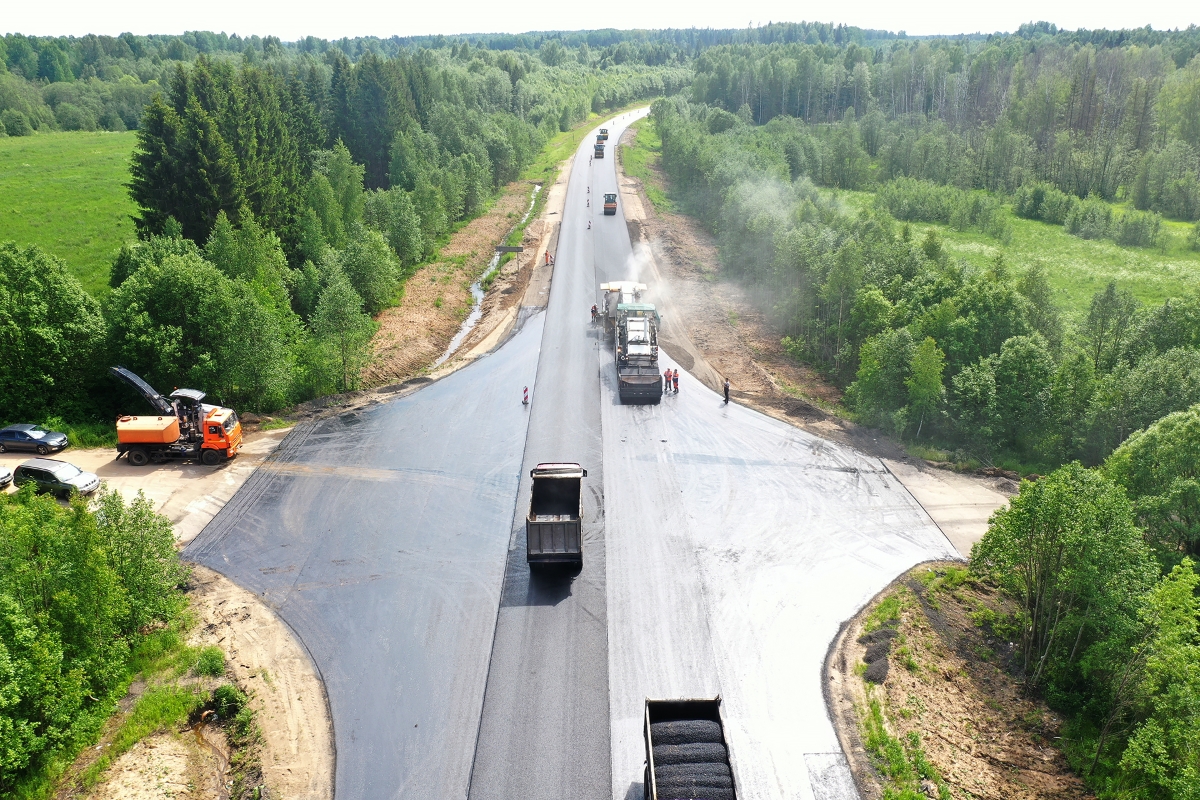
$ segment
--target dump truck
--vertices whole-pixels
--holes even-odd
[[[603,211],[604,215],[616,215],[617,204],[616,201],[617,197],[616,193],[604,193]]]
[[[594,156],[597,158],[604,158],[604,152],[605,146],[602,141],[597,141],[594,147]]]
[[[721,714],[721,699],[647,700],[645,705],[644,732],[646,755],[644,794],[646,800],[736,800],[736,793]]]
[[[527,548],[527,561],[531,566],[553,564],[582,565],[582,515],[581,480],[587,476],[587,470],[576,463],[541,463],[531,470],[532,488],[529,513],[526,522]]]
[[[661,324],[661,319],[654,305],[643,303],[619,303],[617,309],[614,351],[618,383],[618,394],[621,402],[641,402],[660,403],[664,390],[664,380],[659,371],[657,330]]]
[[[606,141],[609,137],[609,133],[607,128],[599,128],[598,140],[604,140]]]
[[[151,415],[120,414],[116,421],[118,458],[124,455],[130,465],[142,466],[150,462],[160,463],[171,460],[196,460],[213,467],[235,457],[242,442],[242,427],[233,409],[203,403],[206,393],[193,389],[174,389],[170,395],[162,395],[139,376],[122,366],[109,368],[112,375],[131,387],[145,399],[156,413]]]
[[[604,326],[606,334],[613,334],[616,329],[618,306],[623,303],[635,303],[639,301],[642,293],[647,290],[647,285],[632,281],[614,281],[600,284],[600,289],[604,296],[603,309]]]

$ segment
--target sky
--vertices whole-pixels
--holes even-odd
[[[189,30],[278,36],[287,42],[309,35],[329,39],[367,35],[382,37],[415,35],[613,28],[737,28],[783,21],[822,21],[923,35],[1013,31],[1023,22],[1045,20],[1064,28],[1129,28],[1150,25],[1158,29],[1200,24],[1200,2],[1173,0],[1006,0],[999,2],[952,0],[846,0],[836,3],[795,0],[739,0],[719,3],[708,0],[507,0],[403,0],[397,3],[366,0],[292,0],[285,2],[250,0],[62,0],[51,2],[0,0],[0,30],[30,35],[139,34],[177,34]]]

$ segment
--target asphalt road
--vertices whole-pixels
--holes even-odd
[[[543,317],[534,317],[502,350],[401,400],[297,428],[185,551],[185,557],[225,574],[269,603],[305,644],[325,682],[337,747],[335,788],[338,798],[460,798],[466,796],[524,447],[528,409],[520,404],[521,387],[533,384]]]
[[[739,798],[839,800],[855,796],[822,699],[820,667],[837,627],[904,569],[921,560],[953,556],[953,549],[917,503],[880,462],[722,400],[681,370],[681,392],[656,406],[622,406],[616,398],[610,347],[588,323],[601,281],[642,277],[622,215],[603,217],[601,194],[616,191],[616,140],[635,114],[610,125],[607,159],[589,162],[593,137],[584,140],[570,176],[548,308],[496,353],[404,399],[296,431],[189,548],[186,555],[228,575],[272,604],[306,644],[326,682],[338,748],[336,789],[340,798],[416,798],[640,800],[643,754],[640,721],[645,698],[722,697]],[[531,574],[525,562],[524,523],[531,467],[542,461],[575,461],[584,465],[584,567],[575,573]],[[515,401],[522,385],[532,387],[529,409]]]
[[[590,161],[595,136],[584,137],[573,163],[558,240],[516,512],[471,785],[470,800],[607,799],[610,793],[608,631],[603,489],[605,485],[598,367],[603,343],[599,330],[590,325],[590,310],[606,267],[615,260],[622,268],[630,247],[622,216],[602,216],[602,192],[615,190],[615,146],[629,118],[610,127],[607,158]],[[525,561],[524,519],[530,492],[529,470],[538,462],[578,462],[589,470],[584,483],[584,564],[578,572],[531,573]]]

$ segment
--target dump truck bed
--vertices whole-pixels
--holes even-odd
[[[581,480],[587,473],[580,465],[569,463],[543,463],[531,470],[532,484],[530,507],[526,522],[527,546],[527,561],[531,564],[565,563],[582,564],[582,523]]]
[[[644,796],[648,800],[736,800],[736,793],[721,715],[720,697],[712,699],[646,700],[644,721],[646,759]]]

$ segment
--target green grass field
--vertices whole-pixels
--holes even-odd
[[[674,206],[650,169],[660,161],[662,144],[654,124],[646,117],[632,124],[637,132],[633,145],[621,145],[621,162],[625,173],[642,181],[647,196],[653,206],[660,211],[674,211]]]
[[[1062,227],[1011,215],[1012,237],[1007,245],[978,231],[955,231],[947,226],[920,222],[911,223],[915,236],[923,236],[928,229],[936,229],[942,237],[947,252],[972,264],[985,266],[1001,253],[1011,269],[1020,270],[1036,264],[1042,265],[1064,311],[1074,320],[1086,316],[1092,296],[1112,281],[1121,289],[1126,289],[1145,304],[1159,304],[1168,298],[1189,294],[1200,285],[1200,252],[1188,250],[1186,243],[1190,223],[1164,221],[1164,246],[1151,248],[1123,247],[1107,240],[1084,240],[1066,233]],[[849,208],[856,210],[873,201],[871,192],[843,192],[837,194]]]
[[[135,234],[131,216],[136,210],[124,186],[128,179],[129,160],[135,144],[135,132],[115,133],[67,132],[0,138],[0,241],[14,241],[21,247],[33,244],[62,259],[87,290],[97,297],[107,293],[109,268],[115,251]]]

